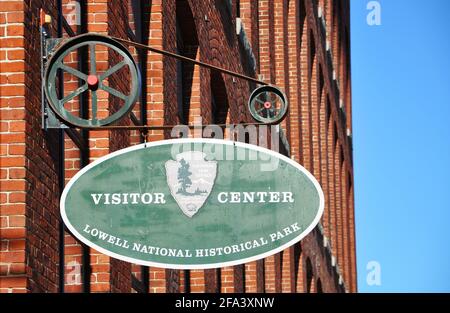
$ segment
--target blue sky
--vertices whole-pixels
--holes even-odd
[[[368,0],[351,0],[352,64],[355,183],[358,278],[359,292],[450,292],[450,30],[450,0],[381,0],[381,26],[369,26],[366,21]],[[369,286],[366,281],[367,273],[366,266],[369,261],[379,262],[381,269],[381,286]]]

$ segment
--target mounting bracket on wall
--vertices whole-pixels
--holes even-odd
[[[45,83],[45,70],[47,67],[48,61],[51,53],[55,48],[61,41],[63,39],[57,38],[52,38],[46,28],[46,24],[49,24],[51,21],[49,16],[45,14],[43,10],[41,10],[40,19],[41,23],[40,28],[41,54],[41,78],[42,82],[41,91],[41,99],[42,121],[42,128],[46,130],[46,129],[57,128],[57,129],[64,128],[68,128],[65,124],[57,118],[53,110],[50,108],[46,98],[44,89]]]
[[[154,126],[150,125],[130,126],[113,126],[130,113],[139,96],[141,84],[141,76],[137,65],[128,49],[123,45],[126,44],[178,59],[184,62],[190,62],[226,74],[262,85],[254,90],[250,97],[248,104],[249,112],[257,122],[248,124],[265,125],[278,124],[286,117],[288,106],[287,98],[281,90],[260,80],[173,53],[123,39],[92,33],[88,33],[66,39],[50,39],[42,27],[42,89],[43,93],[42,110],[42,120],[43,128],[64,128],[69,127],[94,130],[115,129],[138,129],[144,131],[154,129],[169,129],[176,125]],[[99,112],[98,107],[98,96],[100,92],[107,93],[117,103],[113,112]],[[81,95],[88,96],[89,110],[82,116],[76,114],[72,106],[72,100]],[[78,66],[73,67],[75,57],[81,48],[86,50],[85,56],[88,66],[83,72]],[[103,54],[102,61],[106,52],[108,59],[112,58],[116,60],[116,64],[105,69],[105,62],[97,61],[97,55]],[[63,82],[73,82],[79,84],[66,95],[63,86]]]

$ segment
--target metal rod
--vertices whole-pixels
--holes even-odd
[[[134,125],[138,126],[142,126],[142,123],[133,112],[131,112],[130,117],[130,118]]]
[[[193,63],[203,67],[222,72],[232,76],[240,78],[245,80],[254,82],[263,85],[270,85],[269,83],[259,80],[255,78],[238,73],[225,69],[206,63],[199,61],[174,53],[165,50],[159,49],[153,47],[127,40],[116,37],[111,37],[112,39],[131,45],[154,52],[160,54],[175,58],[180,60]]]
[[[62,30],[66,31],[67,34],[71,37],[77,36],[76,35],[76,34],[73,30],[70,25],[65,18],[62,13],[62,11],[58,13],[60,18],[61,18],[61,35],[59,35],[60,38],[63,37],[62,34]]]
[[[163,125],[159,126],[141,125],[127,126],[129,125],[112,126],[90,127],[83,127],[82,129],[93,131],[116,130],[143,130],[141,131],[150,130],[164,130],[171,129],[175,127],[187,127],[190,129],[198,128],[202,128],[213,125],[185,125],[181,124],[179,125]],[[243,126],[261,126],[265,125],[266,126],[272,124],[258,123],[241,123],[239,124],[215,124],[212,126],[217,126],[221,128],[230,128],[238,125]]]

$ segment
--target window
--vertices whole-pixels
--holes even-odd
[[[214,71],[211,74],[211,100],[212,118],[212,122],[218,125],[222,124],[226,124],[228,115],[229,107],[228,100],[225,83],[224,84],[223,78],[221,73]]]
[[[197,59],[198,45],[199,47],[196,26],[191,9],[187,0],[176,0],[176,19],[177,53],[192,59]],[[190,106],[194,71],[194,64],[190,62],[183,62],[177,59],[177,99],[180,123],[188,124],[189,120],[189,110]]]

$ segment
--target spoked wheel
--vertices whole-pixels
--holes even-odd
[[[270,86],[263,86],[254,90],[254,91],[251,95],[248,103],[250,112],[253,118],[257,121],[268,124],[276,124],[281,122],[286,116],[288,108],[288,104],[287,99],[283,92],[277,88]]]
[[[62,122],[71,126],[80,127],[99,127],[111,124],[119,120],[130,112],[138,97],[141,83],[139,70],[130,52],[120,43],[108,37],[96,34],[86,34],[69,39],[60,47],[56,50],[47,65],[45,76],[44,88],[47,100],[51,108]],[[117,108],[113,114],[103,118],[99,118],[98,109],[98,92],[101,90],[117,98],[118,102],[122,104],[120,108]],[[90,109],[91,113],[88,119],[75,115],[72,111],[65,108],[66,104],[84,93],[89,93],[90,97]],[[81,48],[88,49],[89,61],[89,68],[85,74],[76,68],[65,63],[66,57]],[[60,96],[61,92],[58,88],[58,72],[67,73],[82,81],[81,85],[75,90],[67,95]],[[108,55],[112,53],[117,56],[118,60],[116,64],[102,72],[98,70],[99,67],[96,58],[96,49]],[[114,88],[110,82],[113,75],[126,68],[127,77],[115,78],[114,82],[118,82],[123,85],[125,80],[127,83],[127,93]]]

